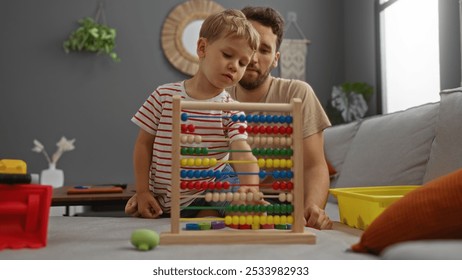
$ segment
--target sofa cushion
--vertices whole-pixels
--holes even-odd
[[[347,153],[350,147],[352,141],[360,125],[360,121],[356,121],[351,123],[333,126],[328,128],[324,130],[324,148],[327,161],[331,165],[332,169],[336,171],[336,175],[341,172],[344,161]],[[330,185],[335,186],[335,179],[334,177]]]
[[[462,150],[461,146],[462,140],[462,88],[457,88],[459,89],[447,90],[440,93],[441,99],[438,119],[437,119],[435,140],[432,145],[429,161],[427,167],[426,173],[424,177],[424,182],[427,182],[444,174],[449,173],[462,167]]]
[[[379,185],[418,185],[422,184],[434,135],[439,103],[429,103],[423,105],[387,115],[376,116],[363,120],[347,154],[337,182],[335,187],[374,186]]]
[[[352,246],[353,251],[366,253],[379,254],[386,248],[391,245],[401,242],[417,240],[436,239],[462,239],[462,168],[456,171],[431,181],[419,188],[410,192],[384,210],[369,226],[362,235],[360,241]]]

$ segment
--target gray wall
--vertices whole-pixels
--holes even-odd
[[[76,138],[75,150],[64,154],[57,166],[65,171],[65,184],[116,183],[133,183],[132,148],[138,129],[129,119],[157,85],[187,78],[172,67],[161,52],[160,35],[163,21],[171,9],[184,1],[124,0],[104,1],[107,23],[118,30],[116,51],[123,61],[114,64],[107,56],[78,53],[64,54],[61,44],[77,26],[76,21],[83,17],[95,15],[98,0],[46,0],[38,1],[16,0],[0,0],[0,140],[0,158],[18,158],[27,161],[29,172],[36,173],[47,167],[44,157],[31,151],[33,139],[38,139],[45,145],[48,152],[53,153],[61,136]],[[225,8],[241,8],[247,5],[267,5],[279,10],[285,18],[290,10],[298,14],[297,22],[312,42],[308,50],[306,79],[313,87],[321,102],[325,104],[333,86],[346,81],[363,81],[375,85],[375,60],[373,0],[263,0],[215,0]],[[300,38],[293,28],[287,32],[287,38]],[[461,71],[450,66],[452,72]]]

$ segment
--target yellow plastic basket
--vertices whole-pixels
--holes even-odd
[[[366,187],[344,188],[331,189],[330,192],[338,201],[339,212],[341,222],[349,226],[365,230],[372,222],[378,216],[391,204],[404,196],[404,195],[421,186],[415,185],[408,185],[404,186],[378,186]]]

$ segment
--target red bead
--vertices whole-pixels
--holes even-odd
[[[211,190],[215,188],[215,182],[209,182],[208,185],[208,189],[210,189]]]
[[[292,134],[293,132],[293,128],[291,127],[287,127],[286,132],[286,134]]]
[[[260,133],[264,134],[266,131],[266,130],[265,126],[260,126],[259,129],[259,133]]]
[[[194,187],[194,182],[188,182],[187,187],[189,189],[193,189]]]
[[[273,133],[273,134],[277,134],[279,130],[278,126],[274,126],[272,127]]]
[[[230,187],[230,183],[226,181],[225,182],[224,181],[222,185],[223,189],[229,189]]]
[[[271,126],[267,126],[266,129],[266,131],[264,131],[268,134],[271,134],[272,133],[272,129]]]
[[[279,133],[281,134],[285,134],[286,132],[286,127],[285,126],[281,126],[279,129]]]
[[[194,187],[195,189],[200,190],[201,188],[201,182],[198,181],[194,183]]]
[[[246,128],[246,132],[248,133],[252,133],[252,127],[251,126],[247,126]]]
[[[184,181],[181,181],[180,186],[181,189],[186,189],[187,187],[188,182]]]
[[[182,133],[186,133],[187,131],[187,125],[185,124],[181,124],[181,131]]]
[[[281,189],[282,190],[286,190],[287,188],[287,182],[283,181],[283,183],[282,181],[280,185]]]
[[[287,182],[287,186],[288,190],[292,190],[293,188],[293,182]]]
[[[258,134],[259,130],[258,126],[253,126],[252,128],[252,132],[256,134]]]
[[[201,183],[201,188],[202,190],[206,190],[208,187],[208,182],[204,181],[202,182]]]
[[[242,134],[245,133],[246,129],[244,126],[239,126],[238,131],[241,135]]]
[[[215,182],[215,188],[217,189],[221,189],[222,187],[222,182]]]
[[[239,225],[239,229],[243,230],[247,230],[251,229],[251,225],[245,224],[241,225]]]
[[[195,129],[194,125],[190,124],[189,126],[188,124],[188,131],[190,132],[194,132],[195,130]]]
[[[280,182],[278,181],[274,181],[276,182],[273,182],[272,186],[274,190],[278,190],[280,187]]]

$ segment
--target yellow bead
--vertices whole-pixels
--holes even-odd
[[[281,219],[279,215],[275,215],[274,218],[274,224],[279,225],[277,224],[281,224]]]
[[[252,225],[253,223],[253,217],[251,215],[247,215],[246,218],[246,224],[248,225]]]
[[[260,222],[260,216],[256,215],[254,215],[253,218],[253,223],[255,224],[259,224]]]
[[[287,160],[285,159],[281,159],[280,162],[280,167],[282,168],[286,168],[287,166]]]
[[[229,216],[229,215],[225,217],[225,224],[227,225],[231,225],[232,221],[233,220],[231,216]]]
[[[237,225],[239,224],[239,216],[236,215],[232,217],[232,224]]]
[[[279,168],[280,166],[280,160],[278,159],[274,159],[273,162],[273,167],[275,168]]]
[[[202,159],[200,158],[196,158],[195,161],[195,166],[202,166]]]
[[[294,216],[289,215],[288,217],[287,215],[287,223],[289,224],[293,224],[293,220],[294,222],[293,217]]]
[[[260,228],[260,224],[258,223],[253,223],[252,226],[252,230],[259,230]]]
[[[209,166],[215,166],[217,163],[217,159],[215,158],[210,158],[210,161]]]
[[[264,215],[260,216],[260,224],[263,225],[267,224],[267,216],[262,216]]]
[[[258,166],[261,168],[265,167],[265,159],[261,158],[259,158],[258,161]]]
[[[241,225],[245,225],[246,223],[246,217],[244,216],[239,216],[239,224]]]
[[[273,166],[273,160],[271,159],[267,159],[266,162],[266,167],[268,168],[272,168]]]
[[[210,159],[208,158],[204,158],[202,161],[202,166],[208,167],[210,163]]]
[[[287,168],[292,168],[293,166],[293,161],[289,159],[288,161],[287,159]]]
[[[188,158],[188,160],[187,165],[190,166],[194,166],[194,158]]]
[[[182,167],[187,166],[188,159],[186,158],[182,158],[181,161],[181,165]]]
[[[287,224],[288,223],[287,220],[287,216],[283,215],[281,216],[280,217],[280,224]]]
[[[270,215],[271,216],[267,216],[267,224],[271,225],[274,224],[274,217]]]

